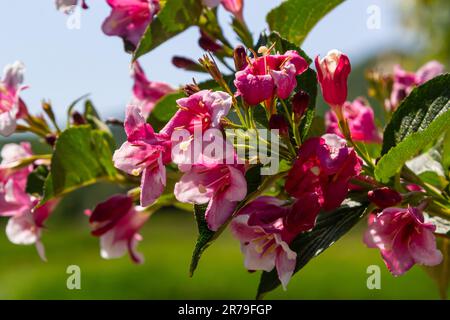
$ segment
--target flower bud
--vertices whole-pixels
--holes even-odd
[[[289,132],[289,125],[283,115],[273,114],[270,119],[269,124],[270,129],[275,129],[279,130],[279,134],[284,137],[288,136]]]
[[[204,72],[204,69],[197,63],[193,60],[185,57],[178,56],[174,56],[172,59],[172,63],[175,67],[186,70],[191,71]]]
[[[347,100],[347,81],[351,68],[350,62],[347,56],[337,50],[331,50],[322,60],[318,55],[315,60],[315,64],[317,71],[317,76],[321,87],[324,100],[332,107],[340,106]]]
[[[217,42],[216,41],[216,40],[203,31],[201,29],[201,36],[198,41],[199,45],[202,49],[206,51],[217,52],[223,49],[223,46]]]
[[[292,111],[294,114],[295,122],[299,122],[302,117],[304,114],[309,104],[310,98],[310,97],[307,93],[303,91],[299,91],[293,96],[292,101]]]
[[[72,120],[74,125],[82,125],[86,124],[86,119],[78,112],[76,111],[72,113]]]
[[[246,50],[241,44],[234,49],[234,53],[233,54],[236,71],[240,71],[244,69],[247,65],[247,57]]]
[[[387,187],[383,187],[381,188],[375,189],[368,192],[368,199],[378,207],[382,209],[394,206],[402,201],[402,197],[401,194],[394,190]]]

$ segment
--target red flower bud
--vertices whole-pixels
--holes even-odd
[[[201,30],[201,36],[198,41],[199,45],[202,49],[206,51],[217,52],[223,49],[223,46],[217,42],[216,41],[215,39],[211,37],[207,34]]]
[[[383,187],[381,188],[375,189],[368,192],[368,199],[378,207],[382,209],[394,206],[402,201],[402,197],[401,194],[394,190],[387,187]]]
[[[309,94],[303,91],[299,91],[293,96],[292,101],[292,110],[294,114],[295,118],[295,121],[298,122],[301,118],[305,112],[309,104],[310,99]]]
[[[248,65],[247,58],[246,50],[241,44],[234,49],[234,53],[233,54],[236,71],[240,71],[244,69]]]
[[[191,71],[204,72],[204,69],[197,63],[193,60],[185,57],[175,56],[172,59],[172,63],[175,67],[186,70]]]
[[[331,50],[322,60],[318,55],[315,60],[315,64],[317,71],[317,76],[321,87],[324,100],[331,106],[341,106],[347,99],[347,81],[351,68],[350,61],[346,55],[336,50]]]
[[[278,129],[281,136],[288,136],[289,132],[289,125],[285,118],[281,115],[275,114],[276,115],[272,115],[270,119],[269,124],[270,129]]]

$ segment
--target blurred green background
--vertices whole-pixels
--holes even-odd
[[[250,274],[245,270],[238,242],[227,232],[206,251],[193,278],[189,278],[188,271],[191,255],[197,235],[195,222],[191,213],[170,209],[165,209],[154,214],[142,230],[143,240],[137,248],[146,256],[144,265],[133,265],[128,257],[115,260],[102,260],[99,254],[99,240],[91,236],[87,218],[82,213],[84,209],[93,207],[96,203],[121,190],[109,185],[96,185],[75,192],[64,199],[47,223],[43,238],[47,253],[48,263],[41,262],[33,246],[17,246],[10,243],[4,233],[0,231],[0,299],[210,299],[254,299],[259,279],[259,273]],[[267,295],[267,299],[439,299],[437,287],[421,268],[416,266],[405,275],[395,278],[387,270],[377,250],[366,248],[362,241],[365,224],[363,220],[359,225],[330,248],[313,260],[290,281],[287,292],[279,289]],[[375,67],[382,61],[401,62],[408,70],[414,70],[428,59],[437,59],[449,67],[449,17],[435,12],[449,12],[448,0],[416,0],[413,6],[408,5],[404,12],[405,24],[408,28],[413,28],[424,37],[431,40],[423,49],[407,56],[390,51],[381,57],[373,57],[358,66],[354,66],[350,81],[350,99],[365,93],[367,89],[363,71],[368,67]],[[369,290],[365,284],[369,275],[365,272],[370,265],[379,265],[381,270],[381,290]],[[66,284],[68,276],[66,270],[71,264],[81,267],[81,290],[68,290]],[[0,230],[4,230],[7,219],[0,219]],[[34,141],[34,152],[44,151]],[[6,142],[2,139],[0,146]],[[375,109],[380,107],[374,104]]]

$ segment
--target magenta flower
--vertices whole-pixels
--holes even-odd
[[[222,4],[226,10],[233,14],[238,19],[243,22],[243,0],[203,0],[203,4],[211,8],[217,7],[220,4]]]
[[[223,164],[209,162],[192,165],[190,170],[184,174],[180,181],[175,186],[174,193],[177,200],[184,203],[203,204],[209,203],[205,213],[205,217],[210,230],[215,231],[222,225],[223,225],[232,214],[236,207],[237,203],[245,198],[247,191],[247,186],[242,166]]]
[[[9,220],[6,227],[6,235],[11,242],[18,245],[30,245],[34,244],[40,257],[43,261],[47,261],[45,253],[45,249],[43,243],[41,242],[42,230],[45,228],[44,223],[48,218],[58,203],[57,200],[50,201],[39,207],[35,207],[39,204],[39,199],[33,199],[29,205],[28,210],[19,214],[12,216]]]
[[[436,61],[430,61],[419,69],[416,73],[408,72],[404,70],[398,65],[394,66],[394,79],[393,88],[391,94],[390,100],[387,104],[387,108],[392,111],[395,110],[402,100],[411,93],[412,90],[417,86],[422,84],[443,73],[444,71],[444,66]]]
[[[151,127],[145,120],[140,111],[139,107],[131,105],[126,109],[125,131],[128,137],[126,142],[114,153],[113,158],[114,163],[117,168],[131,175],[138,176],[142,174],[141,183],[141,205],[144,207],[151,205],[163,192],[166,182],[166,170],[164,165],[170,162],[170,137],[162,134],[156,134]]]
[[[364,100],[360,99],[357,99],[352,102],[345,102],[342,108],[342,112],[344,117],[347,121],[351,134],[352,139],[355,141],[362,141],[368,143],[381,143],[381,138],[375,123],[374,113],[372,108],[365,104]],[[326,113],[325,118],[327,133],[333,133],[343,137],[343,136],[339,128],[339,120],[334,111],[331,110]]]
[[[116,195],[102,203],[98,204],[92,213],[89,211],[86,212],[90,217],[89,221],[93,229],[91,234],[100,238],[101,252],[102,258],[107,259],[120,258],[128,252],[134,263],[143,263],[143,256],[136,251],[137,243],[143,239],[138,232],[142,227],[149,217],[149,215],[139,211],[134,205],[131,197],[123,195]]]
[[[175,91],[170,85],[163,82],[159,82],[153,81],[148,80],[143,70],[138,62],[133,63],[132,76],[134,80],[133,91],[133,97],[132,104],[140,106],[143,117],[147,118],[153,109],[156,103],[157,102],[166,95]]]
[[[317,76],[321,87],[324,100],[332,107],[339,107],[343,105],[347,98],[347,79],[351,71],[351,67],[349,59],[346,55],[336,50],[331,50],[322,60],[318,55],[315,60],[315,64],[317,71]]]
[[[293,239],[295,235],[287,231],[284,224],[284,220],[290,209],[285,206],[285,202],[274,197],[263,196],[256,199],[239,211],[239,214],[231,221],[231,229],[233,234],[241,243],[241,250],[245,257],[244,265],[249,271],[260,270],[270,272],[276,267],[279,279],[285,289],[295,269],[297,254],[289,248],[289,244]]]
[[[17,120],[23,117],[27,114],[26,108],[20,102],[19,94],[25,87],[21,86],[23,81],[24,65],[20,62],[16,61],[16,62],[5,67],[3,77],[0,83],[0,135],[7,136],[11,135],[15,131],[17,124]]]
[[[159,0],[107,0],[107,2],[112,9],[110,16],[103,22],[102,29],[105,34],[111,36],[120,36],[126,43],[130,43],[135,47],[137,46],[147,27],[152,21],[155,14],[159,13],[160,7]]]
[[[362,162],[358,157],[352,148],[347,147],[346,141],[334,134],[327,134],[319,138],[309,138],[299,149],[298,156],[294,164],[287,177],[285,187],[287,192],[298,199],[302,198],[309,193],[315,193],[322,208],[327,211],[337,208],[345,198],[348,192],[350,179],[361,172]]]
[[[399,204],[403,199],[403,198],[400,193],[395,190],[391,189],[387,187],[380,187],[382,188],[377,188],[369,191],[368,194],[368,199],[373,203],[379,208],[384,209]]]
[[[442,260],[442,254],[436,247],[436,241],[433,233],[436,227],[430,223],[425,223],[421,209],[412,207],[404,208],[397,208],[391,207],[384,210],[380,213],[371,217],[369,221],[369,226],[364,237],[364,241],[369,248],[379,248],[384,261],[390,272],[396,276],[401,275],[410,269],[414,264],[418,264],[432,266],[440,264]]]
[[[31,172],[33,168],[32,165],[17,169],[12,168],[22,159],[32,155],[31,146],[28,142],[19,144],[6,144],[1,151],[2,162],[0,164],[0,216],[20,216],[28,212],[33,206],[31,198],[26,192],[26,187],[28,176]]]
[[[296,76],[304,72],[308,67],[306,60],[301,57],[296,51],[287,51],[285,54],[267,55],[252,59],[245,69],[236,73],[236,77],[234,83],[237,89],[237,94],[242,96],[245,102],[250,105],[256,105],[267,100],[271,101],[275,95],[282,99],[287,99],[295,88],[297,84]]]

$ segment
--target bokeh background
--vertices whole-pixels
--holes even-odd
[[[197,232],[192,214],[169,208],[156,212],[142,231],[144,238],[139,247],[146,258],[145,264],[138,266],[132,264],[128,258],[107,261],[100,259],[98,239],[90,236],[88,223],[83,211],[112,194],[123,191],[112,185],[96,185],[75,192],[66,197],[48,223],[43,238],[47,251],[48,263],[41,262],[33,247],[15,246],[8,242],[4,232],[0,232],[0,299],[91,299],[209,299],[213,298],[250,299],[254,297],[259,278],[259,273],[249,274],[244,268],[238,242],[227,232],[204,254],[194,278],[188,278],[188,267]],[[101,23],[109,13],[109,8],[104,0],[89,0],[90,9],[81,13],[80,29],[68,29],[66,25],[68,17],[56,11],[52,0],[40,1],[28,0],[2,1],[0,3],[0,34],[3,44],[0,56],[1,66],[19,59],[27,66],[25,82],[31,87],[21,95],[33,112],[39,112],[41,99],[50,99],[62,124],[68,104],[87,92],[103,116],[123,118],[124,109],[131,96],[132,83],[129,76],[130,56],[123,52],[121,41],[117,38],[106,37],[100,30]],[[349,55],[354,66],[350,81],[350,98],[367,94],[367,85],[364,79],[364,69],[375,67],[389,70],[394,63],[400,63],[407,69],[414,70],[430,59],[437,59],[449,68],[450,23],[450,8],[447,0],[348,0],[317,24],[302,46],[309,55],[324,54],[330,49],[337,48]],[[415,267],[403,277],[394,278],[388,273],[377,250],[367,250],[361,239],[365,227],[363,222],[318,258],[313,260],[290,282],[288,291],[277,290],[266,297],[278,299],[439,299],[436,286],[420,267]],[[198,80],[205,79],[203,75],[184,72],[173,67],[170,62],[173,55],[185,55],[195,59],[203,53],[197,45],[198,30],[193,27],[142,58],[141,62],[151,80],[167,81],[176,87],[190,81],[194,77]],[[245,0],[245,16],[251,29],[257,34],[265,29],[264,17],[269,10],[279,4],[281,0]],[[366,270],[369,265],[379,265],[382,271],[381,290],[368,290],[366,284],[367,275]],[[81,290],[68,290],[66,268],[70,265],[78,265],[81,269]],[[44,146],[30,137],[21,135],[8,139],[0,138],[0,144],[25,139],[33,141],[34,152],[45,152]],[[367,21],[373,12],[373,5],[380,9],[380,29],[368,29]],[[225,25],[231,19],[222,9],[221,19]],[[4,230],[6,219],[0,219],[0,229]],[[117,132],[118,143],[124,136]],[[231,29],[226,32],[233,38]]]

